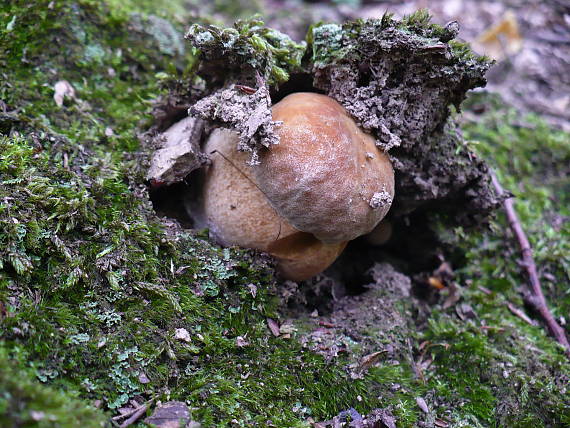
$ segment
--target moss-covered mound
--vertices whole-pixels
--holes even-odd
[[[178,78],[191,72],[194,58],[181,37],[190,22],[181,2],[55,1],[10,0],[0,5],[0,426],[102,426],[132,399],[143,401],[176,399],[188,403],[193,419],[207,426],[242,425],[306,426],[310,420],[326,420],[352,407],[362,414],[379,407],[393,414],[399,426],[429,425],[438,417],[460,426],[562,426],[570,422],[567,395],[569,365],[560,350],[539,326],[530,326],[507,310],[506,301],[523,308],[517,289],[524,281],[502,219],[486,234],[444,230],[441,252],[458,266],[456,282],[461,285],[461,308],[445,305],[445,291],[408,299],[388,286],[364,294],[368,316],[359,320],[344,306],[331,314],[337,324],[327,323],[325,314],[294,313],[299,319],[285,322],[284,317],[293,316],[282,303],[289,285],[276,285],[270,261],[258,254],[215,246],[202,235],[154,214],[144,182],[149,152],[137,136],[152,125],[152,101],[169,92],[162,84],[166,76]],[[524,196],[518,206],[535,244],[556,317],[567,315],[570,305],[566,287],[568,279],[567,174],[552,172],[567,167],[570,156],[568,135],[551,130],[535,119],[520,127],[520,119],[493,108],[482,125],[468,124],[467,137],[480,141],[481,155],[495,157],[504,182]],[[375,326],[374,304],[386,304],[381,331]],[[314,336],[318,328],[335,332],[319,349]],[[57,83],[65,89],[61,107],[53,100]],[[431,409],[427,415],[417,406],[416,398],[423,397]],[[490,288],[492,295],[483,294],[477,286]]]

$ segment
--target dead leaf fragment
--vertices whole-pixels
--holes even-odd
[[[416,402],[422,411],[427,414],[429,413],[429,409],[426,402],[425,401],[422,397],[417,397],[416,400]]]
[[[189,333],[186,329],[182,328],[177,328],[175,331],[175,339],[189,343],[191,340],[190,334]]]
[[[518,52],[522,49],[523,40],[520,34],[517,19],[515,15],[512,11],[507,11],[499,22],[481,34],[477,39],[475,46],[481,53],[500,61]]]
[[[428,279],[429,285],[439,290],[446,288],[442,281],[438,278],[435,277],[431,277]]]
[[[456,312],[459,317],[462,321],[464,321],[477,318],[477,314],[474,310],[469,304],[463,303],[463,304],[456,306]]]
[[[244,336],[238,336],[236,339],[236,346],[240,347],[244,347],[249,345],[249,343]]]
[[[274,320],[270,318],[267,318],[267,323],[269,328],[274,336],[277,337],[280,335],[280,329],[278,323]]]
[[[37,422],[38,422],[44,419],[46,415],[45,414],[43,411],[35,411],[33,410],[29,412],[32,419],[33,420]]]
[[[253,284],[251,283],[247,285],[248,289],[249,289],[251,294],[253,298],[255,298],[257,294],[257,287]]]
[[[363,357],[362,358],[359,364],[358,370],[361,372],[366,370],[375,364],[379,360],[381,355],[387,351],[383,350],[382,351],[378,351],[367,355]]]
[[[141,372],[139,375],[138,379],[141,384],[146,384],[150,383],[150,380],[144,372]]]
[[[75,90],[69,82],[65,80],[57,81],[53,88],[55,92],[53,97],[55,102],[58,107],[62,107],[64,100],[66,97],[71,99],[75,98]]]

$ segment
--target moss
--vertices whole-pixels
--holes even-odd
[[[13,367],[16,353],[23,375],[2,386],[4,417],[13,420],[28,418],[27,408],[51,414],[62,398],[71,397],[65,410],[69,424],[94,414],[88,403],[99,398],[107,415],[134,397],[186,400],[195,410],[193,416],[207,426],[228,424],[232,419],[264,425],[269,419],[279,426],[301,426],[310,414],[321,420],[358,403],[356,397],[366,389],[365,382],[350,382],[341,363],[327,363],[322,357],[302,349],[297,341],[271,337],[265,318],[277,317],[272,270],[266,261],[251,253],[218,247],[154,216],[141,174],[147,149],[135,135],[150,122],[151,101],[163,93],[159,78],[166,73],[180,76],[188,72],[192,57],[164,41],[175,40],[173,28],[145,14],[149,9],[83,0],[56,2],[9,2],[0,14],[3,78],[0,83],[0,93],[8,111],[0,116],[0,289],[3,364]],[[53,85],[63,79],[75,87],[75,96],[58,108],[53,100]],[[20,407],[20,390],[39,384],[43,398],[31,407]],[[271,51],[279,58],[284,56],[276,35],[263,33],[272,44]],[[192,340],[188,343],[175,339],[175,329],[186,328]],[[250,345],[238,346],[237,336],[244,336]],[[249,285],[256,285],[258,292],[252,295]],[[375,402],[361,404],[363,412]]]
[[[244,425],[306,426],[308,417],[323,421],[352,406],[363,413],[375,407],[390,407],[402,426],[414,426],[425,417],[414,402],[418,395],[431,400],[457,424],[527,426],[568,424],[568,407],[563,401],[569,366],[558,349],[539,327],[528,326],[504,308],[506,298],[522,306],[515,287],[524,280],[513,249],[504,236],[505,222],[500,218],[494,231],[481,235],[458,230],[447,239],[465,286],[463,298],[490,328],[482,330],[475,322],[461,322],[452,310],[436,306],[427,325],[402,308],[412,324],[409,338],[419,358],[419,342],[431,341],[424,354],[434,359],[431,368],[425,370],[426,383],[414,377],[413,354],[396,361],[383,360],[360,379],[351,379],[346,370],[349,358],[343,357],[329,361],[299,345],[297,332],[290,339],[274,338],[266,327],[266,318],[279,318],[272,268],[260,255],[234,249],[221,249],[206,240],[156,217],[148,200],[142,172],[148,150],[136,136],[151,122],[151,101],[166,92],[160,84],[164,75],[190,78],[195,58],[177,47],[174,30],[182,30],[183,2],[161,2],[159,8],[147,2],[43,1],[10,1],[4,4],[0,13],[0,97],[7,107],[0,109],[0,218],[0,424],[37,425],[33,418],[48,426],[98,425],[132,397],[185,400],[193,410],[193,418],[208,426],[228,425],[234,418]],[[564,285],[568,272],[567,231],[557,229],[554,212],[567,216],[567,193],[568,137],[532,119],[530,128],[517,125],[513,115],[486,116],[482,126],[468,125],[467,137],[478,140],[482,156],[495,156],[505,185],[515,191],[519,182],[526,198],[517,204],[534,243],[540,263],[556,280],[546,281],[546,290],[558,316],[568,314],[569,304]],[[287,71],[299,64],[298,46],[260,26],[242,24],[243,34],[259,34],[264,58]],[[57,107],[53,100],[53,85],[65,79],[76,89],[76,97]],[[192,338],[188,344],[175,338],[176,328],[185,328]],[[490,298],[480,293],[476,286],[483,285],[495,291]],[[171,20],[172,27],[150,17],[149,13]],[[93,400],[102,400],[102,411],[92,408]],[[426,23],[417,17],[413,25],[423,28]],[[379,333],[370,330],[369,340]]]
[[[290,73],[300,71],[301,59],[306,45],[294,42],[286,35],[276,30],[266,27],[261,19],[256,18],[245,20],[240,20],[235,23],[234,28],[223,28],[215,26],[206,27],[198,24],[192,25],[186,35],[193,47],[198,51],[204,67],[213,69],[216,74],[225,74],[225,80],[244,73],[243,67],[257,71],[269,84],[276,85],[286,82],[289,78]]]
[[[105,427],[106,420],[104,413],[88,405],[78,398],[76,393],[58,391],[41,384],[36,378],[34,370],[26,367],[28,358],[25,350],[19,346],[8,351],[3,343],[0,346],[0,382],[2,386],[2,392],[0,396],[0,422],[2,426],[41,427],[72,427],[76,426],[93,427]]]
[[[546,334],[543,325],[530,326],[507,308],[507,302],[525,311],[521,295],[527,284],[526,274],[518,262],[520,251],[509,230],[505,216],[501,213],[486,231],[442,230],[441,234],[451,249],[452,259],[460,268],[455,272],[462,287],[462,301],[470,306],[476,315],[475,319],[462,321],[452,309],[437,308],[431,314],[428,328],[421,334],[421,340],[427,340],[434,345],[429,352],[436,366],[429,383],[439,395],[463,404],[452,413],[456,423],[507,426],[566,426],[570,419],[570,410],[566,399],[570,368],[561,348]],[[463,126],[465,134],[480,155],[490,160],[503,186],[517,196],[515,206],[533,247],[535,260],[540,269],[543,288],[555,318],[566,317],[570,308],[566,284],[569,284],[568,260],[570,236],[565,225],[569,216],[566,189],[569,184],[567,166],[570,159],[570,136],[549,126],[536,116],[524,116],[505,106],[495,96],[477,95],[469,100],[467,107],[488,107],[486,113]],[[488,296],[480,287],[492,290]]]

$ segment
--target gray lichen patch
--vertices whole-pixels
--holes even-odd
[[[272,120],[270,107],[271,103],[268,89],[260,76],[257,80],[258,88],[252,89],[237,85],[231,85],[230,87],[218,90],[212,94],[200,100],[189,109],[191,114],[200,117],[220,126],[226,127],[236,130],[239,136],[238,150],[247,151],[253,153],[250,162],[254,164],[258,163],[258,151],[262,146],[267,147],[278,142],[278,138],[274,131],[276,122]]]

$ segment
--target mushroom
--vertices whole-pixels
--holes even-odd
[[[223,129],[213,130],[203,150],[211,156],[211,164],[205,168],[200,196],[190,208],[199,225],[208,227],[213,238],[223,245],[233,245],[265,251],[276,257],[278,269],[285,278],[295,280],[307,279],[326,269],[340,254],[349,240],[370,232],[379,223],[389,210],[394,193],[394,173],[388,156],[376,147],[374,138],[360,129],[342,106],[330,97],[313,93],[296,93],[288,96],[272,107],[273,120],[282,122],[277,130],[280,143],[260,152],[260,164],[252,166],[247,164],[247,153],[237,151],[238,136],[235,132]]]
[[[277,213],[256,183],[253,172],[246,162],[248,157],[247,153],[237,151],[238,136],[235,132],[224,129],[214,129],[204,147],[205,152],[211,155],[211,164],[205,168],[200,196],[197,201],[189,206],[192,215],[200,226],[208,227],[213,239],[226,246],[233,245],[261,250],[269,253],[277,259],[278,270],[285,278],[297,281],[307,279],[323,271],[334,261],[346,246],[346,241],[327,245],[315,238],[312,234],[299,231]]]
[[[372,231],[389,210],[394,193],[394,172],[388,156],[377,148],[373,137],[360,129],[345,109],[335,100],[327,96],[314,93],[293,93],[272,107],[273,120],[284,122],[278,129],[279,144],[260,154],[260,164],[255,168],[256,178],[261,189],[278,212],[297,229],[314,234],[319,240],[329,243],[351,240]]]

